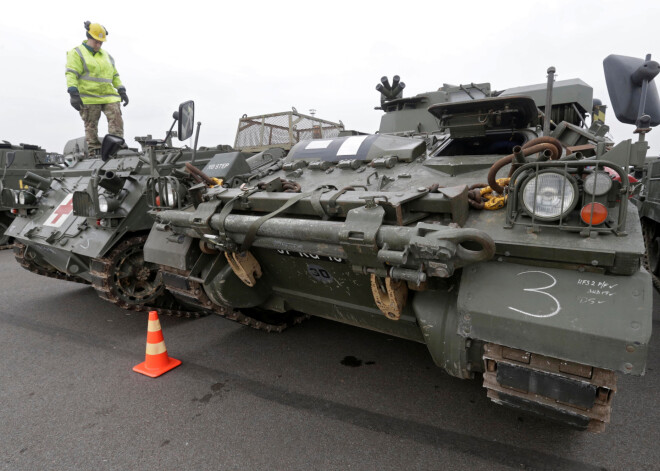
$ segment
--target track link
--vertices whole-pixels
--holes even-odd
[[[197,306],[198,308],[257,330],[275,333],[280,333],[290,326],[298,324],[309,318],[309,315],[295,312],[284,314],[271,314],[265,311],[251,310],[234,310],[229,307],[218,305],[212,302],[205,292],[201,284],[188,278],[189,272],[170,267],[160,266],[163,277],[163,281],[168,290],[187,304]]]
[[[201,310],[193,311],[183,308],[171,294],[166,291],[156,265],[144,262],[143,249],[147,235],[129,237],[121,242],[105,257],[92,260],[90,267],[91,283],[100,298],[112,303],[126,310],[139,311],[156,311],[160,314],[175,317],[196,318],[205,316],[209,313]]]
[[[603,431],[610,420],[612,399],[616,391],[616,375],[613,371],[565,361],[494,344],[485,344],[484,349],[484,358],[486,370],[483,376],[483,383],[489,398],[494,402],[530,412],[581,429],[597,433]]]
[[[19,242],[15,242],[13,246],[15,259],[26,270],[41,276],[83,284],[90,284],[90,282],[82,278],[62,272],[53,268],[49,269],[37,264],[33,261],[25,258],[26,246]]]

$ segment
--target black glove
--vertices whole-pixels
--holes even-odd
[[[78,111],[80,111],[83,105],[83,103],[78,91],[79,90],[71,90],[70,92],[69,90],[70,98],[70,103],[72,107]]]
[[[121,98],[124,107],[128,105],[129,101],[128,97],[126,93],[126,89],[123,87],[122,87],[118,89],[118,92]]]

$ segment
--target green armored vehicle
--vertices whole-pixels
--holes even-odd
[[[608,128],[597,120],[588,128],[585,119],[593,104],[592,89],[579,79],[555,82],[552,67],[546,84],[492,91],[488,84],[446,85],[436,91],[403,98],[401,80],[380,79],[382,122],[376,135],[347,131],[334,138],[300,141],[288,151],[271,148],[261,160],[235,153],[217,155],[200,171],[204,179],[155,177],[149,184],[150,199],[162,198],[150,211],[156,222],[144,247],[145,261],[160,265],[167,289],[181,302],[263,330],[278,331],[305,315],[319,316],[427,344],[435,363],[459,379],[480,376],[491,400],[592,431],[602,431],[610,418],[617,373],[644,375],[651,330],[652,279],[641,266],[644,247],[637,208],[629,202],[628,168],[641,165],[648,147],[642,138],[614,143],[605,138]],[[618,92],[633,101],[637,89]],[[265,118],[259,134],[270,134]],[[222,185],[207,185],[210,179],[222,180]],[[614,76],[628,74],[615,66]]]
[[[17,215],[6,233],[16,240],[15,252],[18,262],[25,268],[41,275],[85,283],[91,283],[100,297],[128,309],[162,308],[165,313],[180,315],[192,315],[180,310],[163,288],[157,267],[143,263],[142,247],[153,222],[146,214],[147,207],[144,189],[147,180],[154,175],[169,175],[186,162],[204,166],[213,155],[232,148],[228,146],[195,149],[172,147],[173,125],[178,122],[178,138],[183,141],[192,135],[194,122],[194,102],[187,102],[182,104],[165,139],[136,138],[142,146],[142,151],[126,149],[122,139],[109,135],[104,139],[101,159],[88,159],[83,147],[67,149],[64,158],[67,167],[52,172],[47,177],[31,174],[23,179],[23,189],[3,192],[3,205],[9,205]]]
[[[61,162],[61,155],[48,152],[36,145],[24,144],[15,145],[3,140],[0,144],[0,190],[19,190],[23,188],[23,179],[28,171],[39,176],[47,176],[53,168],[58,169]],[[6,204],[0,204],[0,247],[7,245],[12,239],[4,233],[14,218],[11,210],[15,202],[13,199]]]

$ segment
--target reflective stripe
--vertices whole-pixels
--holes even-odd
[[[66,68],[66,72],[70,72],[73,73],[78,77],[76,78],[80,78],[81,74],[74,69],[70,68]]]
[[[149,355],[157,355],[166,352],[166,348],[164,342],[161,342],[157,344],[151,344],[147,343],[146,346],[146,354]]]
[[[112,56],[109,53],[107,54],[113,67],[115,67],[115,62]]]
[[[74,50],[77,52],[82,62],[83,67],[84,71],[85,74],[89,74],[89,70],[85,60],[82,53],[78,47],[77,46]]]
[[[152,320],[148,321],[148,332],[154,332],[159,331],[162,329],[161,328],[159,320],[151,321]]]
[[[120,95],[116,94],[99,95],[89,94],[85,94],[81,93],[80,95],[81,97],[98,98],[114,97],[118,97]]]
[[[112,83],[112,79],[108,79],[102,78],[92,77],[88,75],[83,75],[79,77],[80,80],[84,80],[96,82],[107,83]]]

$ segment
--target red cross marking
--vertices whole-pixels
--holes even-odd
[[[73,201],[71,198],[68,203],[59,206],[53,213],[53,214],[58,215],[49,223],[54,224],[60,219],[60,217],[69,215],[73,210]]]

